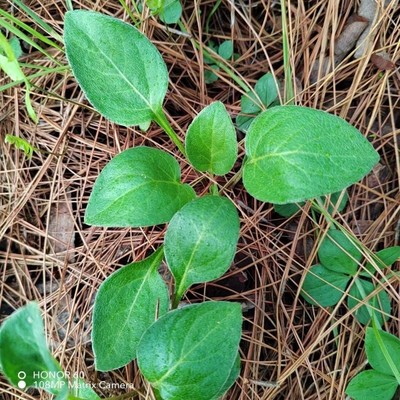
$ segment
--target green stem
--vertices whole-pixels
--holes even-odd
[[[292,76],[292,72],[290,64],[290,55],[288,35],[288,26],[286,12],[286,7],[285,0],[281,0],[281,7],[282,29],[283,52],[284,64],[284,77],[285,83],[284,104],[294,104],[294,93]]]
[[[177,287],[174,294],[174,298],[172,304],[172,310],[176,309],[179,305],[181,299],[185,291],[186,290],[182,290],[179,286],[178,289]]]
[[[178,148],[182,154],[186,157],[186,152],[183,143],[178,136],[170,124],[163,110],[161,109],[160,111],[155,114],[154,119],[157,124],[163,129]]]

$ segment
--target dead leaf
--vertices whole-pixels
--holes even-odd
[[[49,241],[50,247],[56,258],[62,261],[72,262],[74,256],[73,247],[74,249],[75,220],[71,214],[72,206],[71,195],[67,192],[65,197],[54,203],[50,211],[50,219],[48,229]],[[64,254],[58,254],[60,253],[66,253]]]

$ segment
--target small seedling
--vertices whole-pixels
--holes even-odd
[[[350,310],[358,306],[355,312],[355,316],[359,322],[365,325],[371,321],[372,314],[370,309],[375,310],[377,321],[381,324],[389,318],[391,311],[390,298],[383,289],[371,296],[371,294],[377,291],[378,287],[371,279],[376,270],[373,264],[366,262],[364,267],[360,270],[359,265],[362,259],[362,253],[358,246],[342,232],[335,229],[331,229],[320,245],[318,252],[320,264],[312,266],[306,275],[302,288],[301,295],[311,304],[326,307],[336,305],[343,296],[347,286],[351,283],[347,299],[347,304]],[[377,253],[374,258],[377,262],[376,265],[381,269],[388,267],[400,258],[400,246],[388,248]],[[360,302],[366,303],[359,307]]]
[[[271,73],[267,73],[258,80],[255,85],[254,90],[242,95],[241,100],[241,112],[236,118],[236,124],[239,129],[245,132],[248,130],[250,125],[256,116],[260,114],[263,110],[279,105],[280,103],[278,92],[278,84],[274,77]]]
[[[207,400],[220,398],[236,380],[240,370],[238,354],[242,320],[240,304],[230,302],[206,302],[178,308],[179,302],[192,284],[206,282],[221,276],[228,270],[234,257],[239,236],[239,220],[236,208],[232,200],[220,195],[225,189],[215,186],[215,175],[226,175],[238,161],[238,146],[234,127],[223,104],[217,101],[205,108],[190,124],[184,144],[171,126],[163,110],[163,103],[168,87],[167,67],[155,46],[135,28],[117,19],[93,12],[73,11],[67,13],[65,23],[65,41],[67,57],[77,81],[96,110],[112,121],[125,126],[147,126],[153,121],[162,127],[181,153],[198,173],[210,178],[211,195],[198,197],[190,184],[182,182],[179,164],[172,155],[162,150],[143,146],[131,148],[115,156],[102,171],[96,181],[86,209],[85,222],[91,225],[113,227],[140,227],[168,223],[164,244],[146,258],[117,270],[101,285],[95,300],[93,316],[93,344],[96,368],[103,371],[118,368],[136,359],[139,369],[151,386],[156,398],[167,400],[179,399]],[[294,106],[276,106],[258,115],[248,128],[245,144],[246,158],[242,162],[243,184],[249,194],[260,200],[278,204],[298,202],[340,191],[364,177],[380,159],[371,145],[356,129],[340,118],[318,110]],[[171,272],[175,283],[174,293],[170,294],[158,271],[163,259]],[[276,97],[267,93],[267,102],[270,106]]]
[[[222,58],[226,60],[230,60],[233,56],[235,60],[240,56],[236,53],[234,53],[233,42],[232,40],[225,40],[218,46],[211,40],[208,46],[213,52],[217,54]],[[219,67],[216,62],[215,58],[212,57],[212,53],[207,52],[208,55],[205,55],[204,60],[209,66],[212,70],[206,70],[204,74],[206,83],[210,84],[218,80],[218,76],[212,71],[219,71]]]

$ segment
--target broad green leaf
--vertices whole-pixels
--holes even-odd
[[[388,294],[383,290],[381,290],[378,295],[372,297],[367,303],[372,306],[376,316],[380,324],[388,320],[391,312],[391,306]],[[364,302],[365,297],[360,292],[358,286],[354,283],[350,289],[347,302],[349,309],[356,307],[360,302]],[[371,321],[371,316],[366,305],[362,305],[355,313],[355,316],[360,323],[366,325]],[[362,279],[357,280],[361,284],[366,297],[375,290],[375,286],[370,282]],[[377,310],[381,310],[386,314],[383,314]]]
[[[32,302],[16,311],[3,322],[0,331],[0,363],[2,367],[2,372],[11,383],[21,389],[28,387],[32,387],[42,388],[53,394],[61,393],[68,389],[68,386],[61,368],[48,349],[46,342],[44,328],[42,318],[37,303]]]
[[[281,204],[301,201],[341,190],[359,180],[366,175],[379,160],[379,155],[357,129],[338,117],[319,110],[296,106],[278,106],[269,109],[258,116],[251,125],[248,131],[245,144],[247,159],[244,164],[243,175],[244,186],[253,197],[266,202]]]
[[[189,306],[169,312],[153,324],[144,334],[139,344],[138,353],[138,366],[143,375],[158,392],[163,400],[209,400],[214,399],[227,389],[226,383],[232,376],[232,369],[237,360],[238,347],[241,335],[241,327],[242,321],[240,304],[222,302],[207,302]]]
[[[106,371],[118,368],[125,365],[136,358],[137,347],[140,339],[146,329],[157,319],[157,315],[163,315],[168,311],[169,295],[165,284],[157,270],[163,258],[163,251],[160,249],[151,256],[142,261],[130,264],[116,271],[103,282],[96,296],[93,315],[93,331],[92,338],[96,369],[102,371]]]
[[[366,263],[365,268],[368,271],[361,271],[361,275],[370,276],[376,272],[375,264],[378,268],[382,269],[386,268],[390,266],[395,262],[400,259],[400,246],[392,246],[394,247],[389,247],[380,251],[375,254],[377,261],[373,264],[369,262]],[[369,271],[370,273],[366,272]]]
[[[332,306],[338,303],[338,302],[343,295],[347,285],[351,278],[352,277],[329,270],[322,265],[313,265],[307,273],[301,290],[301,294],[304,299],[311,304],[323,307]]]
[[[183,295],[184,291],[193,284],[210,281],[223,275],[232,263],[236,250],[239,233],[239,219],[235,207],[227,198],[218,196],[206,196],[197,199],[187,204],[174,215],[168,227],[165,237],[165,255],[168,266],[174,276],[176,284],[176,293],[179,298]]]
[[[241,100],[241,112],[236,119],[236,123],[239,129],[246,132],[254,118],[262,111],[261,104],[266,108],[279,104],[279,100],[276,81],[274,77],[271,73],[267,73],[260,78],[255,85],[254,90],[242,95]]]
[[[114,227],[135,227],[155,225],[168,222],[172,217],[182,206],[195,197],[195,193],[191,187],[180,182],[180,169],[176,160],[170,155],[158,149],[142,146],[124,151],[112,159],[101,172],[94,185],[85,214],[85,222],[90,225]]]
[[[166,66],[156,47],[141,33],[134,27],[114,18],[94,12],[76,10],[67,12],[65,19],[64,36],[67,57],[77,81],[96,110],[112,121],[125,126],[145,124],[152,120],[160,111],[168,86],[168,75]]]
[[[236,132],[230,117],[222,102],[217,101],[204,108],[196,117],[192,122],[188,128],[185,143],[187,155],[189,160],[195,168],[202,172],[206,171],[218,175],[223,175],[229,172],[232,168],[237,158],[237,147]]]
[[[233,51],[233,41],[231,40],[224,40],[226,41],[222,42],[218,49],[218,53],[223,59],[228,60],[232,57]]]
[[[372,369],[372,370],[363,371],[354,377],[350,382],[345,391],[353,400],[392,400],[398,386],[396,379],[392,376],[384,374]]]
[[[369,327],[366,331],[365,340],[365,348],[369,364],[376,370],[382,373],[394,376],[395,374],[387,361],[387,357],[382,350],[378,340],[380,340],[386,350],[398,372],[400,369],[399,359],[400,361],[400,338],[381,330],[377,330],[377,334],[374,331],[374,329]],[[378,333],[379,338],[376,338]]]
[[[357,272],[358,264],[362,257],[362,253],[344,233],[339,230],[334,229],[330,229],[321,244],[318,250],[318,256],[321,263],[327,268],[333,271],[346,274],[353,275]]]

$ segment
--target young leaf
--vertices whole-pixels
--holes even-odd
[[[239,129],[246,132],[254,119],[262,110],[260,106],[260,102],[266,108],[279,104],[279,100],[276,81],[274,77],[271,73],[267,73],[260,78],[257,82],[254,89],[255,93],[252,91],[241,96],[241,112],[236,119],[236,123]]]
[[[75,77],[91,103],[100,113],[112,121],[125,126],[146,124],[151,121],[160,111],[168,86],[168,75],[166,66],[156,47],[141,33],[134,27],[114,18],[94,12],[76,10],[67,12],[65,19],[64,36],[67,57]]]
[[[330,229],[328,233],[322,242],[318,250],[318,256],[321,263],[327,268],[333,271],[346,274],[353,275],[357,272],[358,264],[362,257],[362,254],[358,248],[348,238],[344,233],[339,230],[334,229]]]
[[[2,372],[13,385],[22,389],[33,386],[44,389],[53,394],[62,393],[68,389],[68,385],[65,379],[62,370],[59,365],[53,357],[47,347],[43,323],[37,303],[31,302],[18,310],[5,320],[0,330],[0,363]],[[51,376],[47,373],[52,372]]]
[[[399,365],[400,355],[400,338],[381,330],[374,331],[374,329],[369,327],[366,331],[365,340],[365,348],[369,364],[376,370],[382,373],[394,376],[399,374],[400,369]],[[382,350],[381,346],[380,341],[384,347],[392,362],[397,371],[393,371],[387,360],[387,357]],[[399,380],[398,384],[400,384]]]
[[[353,400],[391,400],[396,392],[398,385],[396,379],[392,376],[384,374],[372,369],[372,370],[363,371],[354,377],[350,382],[345,391]]]
[[[163,315],[168,311],[169,295],[165,284],[157,270],[163,258],[163,250],[159,249],[154,254],[142,261],[130,264],[118,270],[112,274],[102,283],[96,297],[93,315],[93,329],[92,338],[96,369],[102,371],[108,371],[125,365],[136,358],[137,347],[140,339],[145,330],[156,320],[158,315]]]
[[[373,275],[376,271],[375,264],[378,268],[382,269],[386,268],[390,266],[395,262],[400,259],[400,246],[393,246],[382,250],[375,254],[378,260],[374,264],[367,262],[365,266],[366,272],[365,270],[361,271],[361,275],[365,276],[369,276]]]
[[[240,304],[222,302],[207,302],[189,306],[169,312],[153,324],[144,334],[139,344],[138,353],[138,366],[143,375],[158,392],[163,400],[182,400],[186,399],[207,400],[214,399],[227,389],[226,383],[232,376],[232,369],[237,360],[238,347],[240,339],[242,321]]]
[[[350,276],[335,272],[328,269],[321,265],[314,265],[307,273],[301,290],[301,294],[304,299],[311,304],[323,307],[332,306],[338,303],[338,302],[343,295],[347,285],[351,278]]]
[[[341,190],[359,180],[369,172],[380,158],[369,142],[362,136],[358,130],[340,118],[322,111],[298,106],[278,106],[269,109],[258,116],[251,125],[247,134],[245,144],[247,159],[244,164],[243,175],[244,186],[251,195],[260,200],[267,202],[281,204],[301,201]]]
[[[372,297],[367,303],[372,306],[376,316],[380,324],[388,320],[391,312],[391,306],[388,294],[383,290],[377,295]],[[350,289],[347,302],[349,309],[356,307],[359,303],[364,301],[364,295],[360,293],[360,291],[355,282]],[[360,323],[366,325],[371,321],[371,316],[366,305],[362,305],[355,313],[355,316]],[[370,282],[362,279],[357,280],[361,284],[365,294],[367,296],[375,290],[375,286]],[[382,310],[384,314],[378,311],[378,310]]]
[[[186,150],[188,158],[195,168],[201,171],[206,171],[218,175],[223,175],[227,173],[232,169],[237,157],[237,147],[236,132],[230,117],[222,102],[217,101],[211,104],[203,109],[192,122],[188,129],[185,142]]]
[[[168,227],[165,237],[165,255],[168,266],[176,280],[176,294],[179,299],[188,287],[195,283],[206,282],[220,277],[229,267],[235,255],[239,232],[239,220],[237,212],[234,206],[227,198],[218,196],[206,196],[197,199],[187,204],[174,215]]]
[[[98,226],[127,227],[135,227],[155,225],[168,222],[172,217],[182,206],[195,197],[195,193],[190,186],[180,183],[180,170],[177,161],[170,155],[158,149],[142,146],[124,151],[112,159],[101,172],[94,185],[85,214],[85,223]]]
[[[232,40],[225,40],[225,41],[221,43],[218,49],[218,53],[223,59],[228,60],[232,57],[233,51],[233,44]]]

